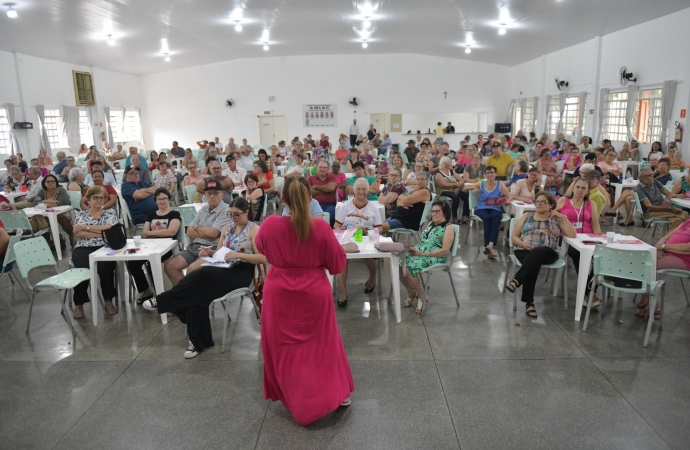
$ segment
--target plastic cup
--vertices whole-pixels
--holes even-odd
[[[141,236],[139,235],[135,235],[133,239],[134,241],[135,247],[139,248],[141,246],[142,240]]]
[[[607,243],[609,244],[613,244],[614,242],[615,236],[615,232],[611,231],[610,231],[606,233],[607,239]]]

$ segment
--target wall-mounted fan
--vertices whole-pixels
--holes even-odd
[[[622,66],[620,70],[620,85],[625,86],[630,82],[636,83],[637,82],[637,78],[633,78],[633,73],[631,72],[627,72],[627,70],[626,66]]]
[[[557,78],[555,78],[555,82],[558,90],[560,91],[568,87],[569,85],[570,84],[566,81],[561,81]]]
[[[228,98],[227,100],[226,98],[226,105],[227,107],[231,107],[233,106],[235,102],[232,98]]]
[[[353,106],[358,106],[357,97],[353,97],[349,99],[349,104]]]

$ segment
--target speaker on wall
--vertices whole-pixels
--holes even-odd
[[[506,134],[510,134],[512,129],[512,124],[510,123],[495,123],[494,130],[494,132],[499,133]]]
[[[33,123],[29,122],[15,122],[13,126],[14,129],[33,129]]]

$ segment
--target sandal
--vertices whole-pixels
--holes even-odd
[[[76,319],[80,319],[84,318],[84,310],[82,305],[76,305],[73,314],[73,318]]]
[[[343,300],[338,300],[337,303],[339,307],[343,307],[347,306],[348,295],[347,297]]]
[[[368,293],[366,294],[373,292],[376,286],[376,283],[374,283],[374,285],[370,287],[367,287],[366,283],[365,286],[364,293]]]
[[[512,293],[514,293],[518,287],[519,288],[521,286],[520,282],[515,279],[513,279],[506,285],[506,289]]]
[[[118,311],[114,304],[113,305],[112,301],[105,301],[105,307],[106,311],[109,315],[113,315],[117,313]]]
[[[155,296],[152,294],[149,295],[145,297],[140,297],[136,299],[136,303],[137,305],[141,305],[145,302],[144,301],[152,299]]]
[[[351,400],[349,397],[343,401],[340,406],[343,407],[347,407],[351,405]]]
[[[418,299],[417,307],[415,312],[420,315],[420,319],[422,317],[423,313],[427,306],[429,299],[427,296],[424,300],[420,299]]]
[[[537,318],[538,315],[534,305],[534,303],[531,303],[526,305],[526,315],[531,318]]]
[[[469,222],[469,218],[467,217],[463,217],[461,221],[460,220],[460,224],[468,224]]]
[[[488,258],[493,260],[497,259],[498,255],[493,251],[491,251],[487,256]]]
[[[416,295],[412,297],[407,297],[407,299],[406,301],[402,303],[402,306],[406,308],[411,306],[415,299],[419,298]]]

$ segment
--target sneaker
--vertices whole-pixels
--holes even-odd
[[[189,345],[184,354],[185,359],[190,359],[196,357],[199,353],[191,341],[189,341]]]
[[[152,297],[142,303],[143,308],[150,311],[157,311],[157,302],[155,297]]]

